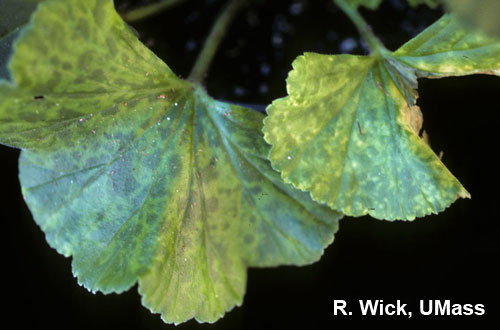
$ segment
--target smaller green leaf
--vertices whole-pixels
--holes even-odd
[[[276,100],[268,108],[269,115],[265,121],[265,139],[273,146],[269,157],[274,167],[281,171],[284,181],[293,183],[299,189],[311,191],[312,197],[347,215],[358,216],[369,214],[375,218],[391,220],[398,219],[410,220],[432,213],[440,212],[459,197],[469,197],[465,190],[418,135],[421,127],[421,113],[415,103],[416,78],[413,71],[395,61],[389,61],[367,56],[338,55],[332,56],[307,53],[294,61],[292,70],[287,80],[288,97]]]
[[[394,53],[385,52],[369,56],[335,55],[331,56],[308,53],[296,59],[287,81],[288,96],[274,101],[269,107],[264,129],[265,138],[272,146],[270,157],[273,167],[281,172],[284,180],[303,190],[310,191],[312,198],[348,215],[357,216],[369,214],[376,218],[392,220],[397,219],[410,219],[442,211],[458,198],[469,198],[469,194],[419,135],[423,121],[420,109],[416,106],[417,92],[417,77],[440,77],[481,73],[500,75],[500,42],[465,27],[452,16],[446,15]]]

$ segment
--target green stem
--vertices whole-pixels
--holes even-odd
[[[154,15],[158,14],[167,9],[181,4],[187,0],[160,0],[160,1],[132,10],[122,14],[121,15],[124,20],[129,23],[139,21]]]
[[[375,35],[370,27],[356,9],[350,5],[344,0],[334,0],[335,4],[349,17],[356,27],[361,36],[366,42],[372,53],[383,55],[389,52],[382,43]]]
[[[223,9],[212,28],[197,59],[188,79],[194,82],[202,82],[206,74],[219,46],[225,35],[228,27],[231,22],[242,7],[247,1],[245,0],[230,0],[229,4]]]

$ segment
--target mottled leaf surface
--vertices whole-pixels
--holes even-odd
[[[500,46],[488,38],[465,29],[449,16],[445,16],[395,53],[369,56],[335,55],[331,56],[308,53],[296,59],[287,81],[288,96],[274,101],[269,107],[264,130],[265,138],[272,146],[270,157],[274,167],[281,172],[284,179],[302,190],[310,191],[313,198],[348,215],[359,216],[367,214],[380,219],[412,219],[443,210],[459,197],[471,197],[419,135],[422,125],[422,114],[416,105],[417,91],[417,76],[438,77],[479,73],[499,74]]]
[[[178,79],[164,63],[138,41],[116,13],[112,5],[106,4],[107,0],[79,1],[73,0],[64,5],[60,0],[44,4],[27,27],[21,31],[21,35],[14,46],[16,53],[9,64],[13,82],[0,80],[0,142],[14,147],[56,149],[66,144],[68,139],[82,141],[110,126],[119,118],[126,116],[125,121],[146,123],[151,117],[143,115],[145,111],[152,116],[162,109],[160,95],[173,98],[189,85]],[[145,110],[141,113],[131,113],[123,109],[130,109],[133,104]]]
[[[337,228],[338,214],[311,201],[308,194],[297,191],[282,182],[277,172],[273,171],[265,157],[268,150],[260,134],[262,115],[251,110],[214,101],[198,89],[164,104],[162,114],[148,125],[111,128],[102,135],[95,135],[78,145],[71,144],[54,151],[23,151],[20,161],[20,178],[26,200],[37,222],[45,232],[48,242],[62,254],[73,257],[73,271],[83,285],[93,291],[118,292],[128,289],[139,279],[143,303],[155,312],[161,312],[166,322],[179,323],[194,317],[201,321],[214,321],[235,305],[241,304],[246,280],[246,268],[250,266],[270,266],[284,264],[307,264],[319,259],[324,247],[330,243]]]
[[[246,280],[246,268],[251,266],[304,265],[317,260],[336,232],[340,214],[312,201],[308,193],[301,192],[284,183],[265,157],[269,151],[261,132],[263,115],[245,108],[213,100],[200,87],[178,79],[166,65],[140,43],[115,12],[111,0],[53,0],[40,5],[28,27],[22,31],[15,45],[16,52],[9,64],[13,81],[4,81],[0,88],[0,142],[23,148],[19,168],[23,195],[36,221],[45,233],[48,243],[63,255],[73,257],[73,271],[79,282],[91,291],[122,292],[138,282],[144,305],[161,314],[165,322],[178,323],[194,318],[203,322],[213,322],[242,301]]]

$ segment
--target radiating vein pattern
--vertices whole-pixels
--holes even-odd
[[[122,292],[138,282],[144,305],[161,314],[165,322],[178,323],[194,318],[202,322],[213,322],[242,301],[246,282],[246,268],[252,266],[303,265],[318,260],[338,228],[339,213],[316,203],[308,195],[284,183],[267,161],[268,145],[264,142],[261,131],[263,115],[245,108],[213,100],[198,85],[178,79],[168,67],[141,43],[120,18],[109,0],[54,0],[41,3],[31,20],[19,34],[9,66],[11,81],[0,81],[0,142],[24,149],[20,156],[19,175],[25,200],[50,245],[64,255],[73,257],[73,272],[80,283],[91,291]]]
[[[305,191],[309,191],[314,199],[348,215],[357,216],[369,214],[376,218],[389,220],[400,219],[408,220],[442,211],[457,199],[471,197],[420,136],[423,120],[417,104],[417,77],[436,78],[480,73],[500,75],[500,42],[464,26],[451,15],[446,15],[394,53],[384,52],[368,56],[306,54],[297,58],[287,80],[288,96],[274,101],[269,107],[264,129],[265,139],[272,147],[269,157],[274,168],[280,171],[284,180]]]

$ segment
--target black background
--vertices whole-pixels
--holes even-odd
[[[491,76],[466,77],[419,81],[420,105],[424,115],[424,128],[429,133],[433,150],[444,151],[443,161],[473,196],[471,200],[459,200],[443,213],[409,222],[386,222],[367,217],[343,219],[335,239],[320,261],[310,266],[249,269],[247,291],[242,306],[234,309],[213,325],[188,322],[178,329],[210,329],[305,328],[326,329],[359,323],[393,325],[432,322],[470,322],[480,327],[498,314],[498,215],[500,182],[498,161],[500,78]],[[71,272],[71,261],[50,248],[22,200],[17,175],[18,150],[0,146],[2,240],[2,322],[26,326],[79,329],[172,329],[142,306],[135,287],[121,295],[91,294],[78,285]],[[207,78],[207,90],[216,98],[245,103],[266,104],[286,94],[284,80],[294,58],[305,51],[337,54],[346,48],[345,38],[353,38],[356,45],[350,52],[363,55],[365,51],[352,25],[329,1],[275,1],[258,1],[238,17],[221,47]],[[192,1],[145,22],[134,24],[142,40],[183,77],[187,76],[204,37],[224,1]],[[432,10],[423,6],[416,9],[409,9],[403,1],[386,1],[379,11],[361,11],[390,50],[395,49],[441,15],[441,9]],[[453,303],[485,304],[485,316],[461,316],[425,317],[417,315],[419,299],[451,299]],[[360,316],[357,299],[381,299],[387,302],[404,301],[413,312],[413,318]],[[333,299],[347,299],[354,316],[333,316]],[[125,10],[132,1],[120,1],[117,8]]]

